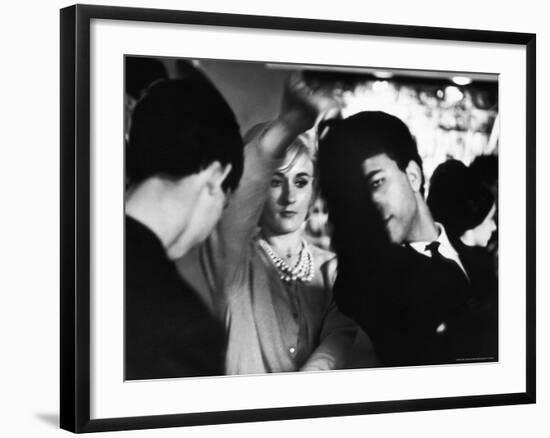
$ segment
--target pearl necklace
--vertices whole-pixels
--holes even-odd
[[[302,239],[302,247],[300,251],[298,260],[294,267],[290,267],[281,257],[277,255],[269,243],[263,239],[259,239],[259,243],[261,247],[271,260],[272,262],[279,271],[279,276],[282,281],[289,283],[297,280],[303,283],[308,283],[312,281],[314,274],[314,265],[313,258],[306,241]]]

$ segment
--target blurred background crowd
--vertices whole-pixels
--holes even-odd
[[[340,116],[346,117],[365,110],[379,110],[396,116],[406,123],[416,140],[423,163],[427,191],[429,195],[431,177],[437,167],[448,160],[457,160],[467,166],[493,194],[494,199],[498,202],[498,148],[499,128],[498,105],[498,76],[483,74],[396,70],[369,68],[341,68],[210,60],[197,60],[133,57],[128,56],[126,64],[125,128],[127,133],[131,112],[144,89],[156,80],[164,78],[183,78],[195,75],[204,75],[212,81],[225,97],[235,114],[243,135],[256,124],[273,119],[279,110],[284,81],[292,71],[302,70],[307,81],[332,88],[345,102]],[[306,226],[306,233],[313,243],[325,248],[331,248],[327,211],[321,198],[312,205]],[[488,244],[488,249],[496,258],[498,253],[498,232],[494,231]],[[498,220],[498,209],[494,215],[495,224]]]

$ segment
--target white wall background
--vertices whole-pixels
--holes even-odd
[[[0,267],[0,435],[7,437],[39,437],[62,436],[68,433],[58,429],[59,275],[59,17],[58,9],[71,3],[57,0],[47,2],[31,1],[4,3],[0,17],[1,46],[0,89]],[[319,419],[128,432],[119,432],[117,436],[257,437],[307,436],[440,437],[547,437],[550,432],[550,381],[548,374],[550,347],[548,341],[550,323],[542,316],[550,311],[544,292],[549,286],[550,241],[548,229],[543,226],[550,220],[550,202],[546,189],[550,184],[550,173],[543,170],[550,164],[549,135],[545,123],[550,117],[546,102],[550,97],[548,81],[541,80],[549,76],[550,31],[542,2],[530,0],[508,4],[496,1],[463,0],[455,3],[426,0],[393,0],[386,2],[279,0],[272,2],[206,0],[104,1],[87,3],[270,15],[527,32],[537,33],[537,51],[538,196],[537,228],[538,312],[538,403],[534,405]]]

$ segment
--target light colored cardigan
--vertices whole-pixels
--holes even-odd
[[[357,331],[357,325],[339,312],[332,297],[332,285],[335,278],[336,260],[333,253],[310,245],[315,267],[314,279],[308,284],[295,282],[289,286],[280,279],[277,271],[256,240],[258,222],[274,170],[281,164],[280,160],[267,159],[261,156],[256,144],[257,139],[245,147],[245,166],[242,179],[217,227],[204,244],[196,248],[177,263],[179,271],[196,289],[215,315],[222,319],[226,326],[228,339],[226,358],[226,374],[246,374],[306,370],[324,370],[341,368],[351,347]]]

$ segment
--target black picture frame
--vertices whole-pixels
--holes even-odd
[[[535,223],[536,175],[535,170],[536,112],[536,34],[519,33],[320,20],[135,8],[75,5],[61,10],[60,31],[61,66],[61,127],[61,271],[60,426],[75,433],[197,425],[352,415],[535,403],[536,397],[535,281],[536,249]],[[399,400],[332,405],[243,410],[118,418],[90,419],[90,213],[90,22],[94,19],[119,20],[267,29],[428,39],[448,41],[499,43],[524,46],[526,50],[526,161],[527,165],[526,198],[526,322],[526,357],[525,392],[408,400]]]

